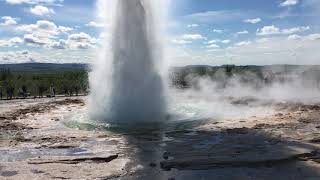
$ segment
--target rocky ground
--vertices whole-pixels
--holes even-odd
[[[260,116],[254,116],[246,118],[212,119],[174,123],[169,123],[165,127],[153,128],[146,131],[134,130],[129,131],[109,130],[103,127],[71,126],[66,123],[65,115],[71,112],[77,112],[86,108],[85,98],[58,98],[57,99],[0,101],[0,179],[171,179],[286,179],[320,179],[320,173],[320,103],[308,103],[286,102],[263,101],[252,98],[229,98],[230,103],[236,106],[258,106],[272,108],[274,113],[270,115]]]

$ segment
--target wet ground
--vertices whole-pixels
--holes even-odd
[[[0,179],[171,179],[264,179],[320,179],[320,131],[320,103],[279,102],[262,100],[251,98],[232,98],[228,97],[227,101],[234,105],[249,108],[259,106],[259,110],[269,111],[258,115],[218,118],[207,118],[175,122],[169,122],[164,126],[140,129],[111,129],[104,126],[80,123],[75,119],[71,122],[66,118],[68,114],[77,114],[86,110],[85,98],[34,100],[0,101],[0,107],[7,107],[0,111]]]

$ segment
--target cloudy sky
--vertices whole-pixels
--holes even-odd
[[[258,65],[273,64],[320,64],[320,0],[193,0],[172,0],[168,6],[169,16],[165,24],[166,30],[165,42],[167,62],[173,65],[204,64],[214,65],[229,64],[254,64]],[[42,62],[63,63],[91,63],[96,57],[97,51],[103,42],[107,41],[109,35],[108,24],[99,20],[96,0],[0,0],[0,63]]]

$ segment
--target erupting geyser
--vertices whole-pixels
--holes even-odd
[[[140,122],[151,123],[161,121],[165,119],[165,102],[163,92],[163,82],[159,71],[159,67],[161,59],[161,46],[159,46],[155,24],[153,0],[117,0],[116,11],[113,24],[112,43],[111,52],[101,56],[98,63],[94,66],[93,71],[90,75],[91,94],[90,99],[90,114],[92,119],[113,123],[128,124]]]

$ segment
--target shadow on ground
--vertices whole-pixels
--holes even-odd
[[[279,137],[274,137],[271,133],[267,133],[258,128],[234,128],[236,129],[210,130],[172,130],[168,131],[162,130],[154,131],[147,133],[138,133],[127,136],[128,146],[128,155],[132,161],[127,165],[127,169],[135,170],[122,178],[124,179],[179,179],[183,180],[194,179],[220,179],[316,179],[320,178],[319,165],[320,156],[319,151],[315,144],[287,140]]]

